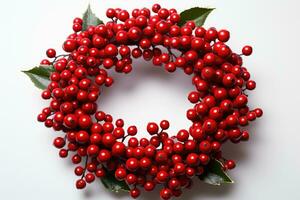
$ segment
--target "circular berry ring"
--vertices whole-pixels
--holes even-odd
[[[247,106],[248,100],[246,91],[255,89],[256,83],[250,79],[250,74],[243,65],[242,55],[249,56],[252,52],[252,48],[246,45],[242,50],[242,54],[234,53],[226,43],[230,37],[229,31],[223,29],[218,31],[214,28],[206,29],[190,21],[179,27],[180,16],[175,9],[165,9],[156,4],[152,7],[153,13],[147,8],[133,10],[131,16],[126,10],[116,9],[108,9],[105,15],[112,20],[108,23],[89,27],[83,31],[83,20],[75,17],[73,24],[74,33],[69,36],[63,44],[63,49],[67,54],[57,56],[54,49],[47,49],[47,56],[54,59],[51,63],[47,58],[40,63],[44,65],[54,65],[54,70],[50,76],[50,83],[42,93],[42,98],[50,101],[49,107],[44,108],[38,116],[38,121],[43,122],[45,126],[64,133],[64,136],[55,138],[53,144],[60,149],[59,155],[64,158],[70,155],[73,163],[77,165],[75,169],[75,174],[80,177],[76,183],[76,188],[81,189],[98,178],[102,179],[112,174],[116,180],[125,183],[128,188],[132,197],[137,198],[140,194],[140,188],[150,192],[158,185],[163,185],[160,193],[161,199],[169,199],[173,196],[179,196],[184,188],[191,186],[192,178],[196,176],[200,177],[210,170],[209,164],[217,160],[224,171],[235,167],[235,161],[224,159],[221,149],[222,144],[228,141],[235,143],[249,140],[249,133],[242,128],[262,115],[262,110],[258,108],[252,110]],[[153,65],[164,68],[168,72],[172,73],[176,70],[182,70],[191,77],[191,82],[196,88],[188,94],[188,99],[193,105],[186,113],[187,119],[191,121],[191,125],[181,130],[174,136],[168,135],[169,121],[163,120],[158,124],[154,122],[148,123],[147,128],[150,138],[138,139],[134,136],[138,133],[136,126],[129,126],[126,131],[123,119],[113,120],[112,116],[97,108],[97,101],[103,87],[110,87],[114,82],[113,78],[109,76],[109,71],[113,69],[117,72],[126,74],[132,71],[132,59],[142,58],[146,61],[152,61]]]

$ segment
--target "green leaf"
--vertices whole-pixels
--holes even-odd
[[[98,18],[92,11],[90,5],[88,5],[88,7],[84,14],[83,15],[83,22],[82,29],[83,31],[88,29],[89,26],[96,26],[100,24],[103,24],[103,21]]]
[[[113,192],[119,193],[117,192],[122,191],[129,192],[130,188],[128,186],[125,181],[120,181],[115,178],[114,174],[111,173],[106,170],[106,174],[105,176],[101,178],[101,181],[105,187]]]
[[[200,180],[204,181],[206,183],[213,185],[220,185],[224,183],[234,183],[234,181],[224,172],[222,163],[219,161],[215,159],[214,159],[207,165],[206,170],[206,171],[203,175],[199,176]]]
[[[184,11],[180,13],[181,19],[180,23],[179,21],[179,26],[183,26],[186,22],[191,20],[195,22],[196,26],[202,26],[204,23],[207,17],[214,9],[215,8],[205,8],[195,7]]]
[[[29,77],[36,87],[43,90],[46,89],[49,82],[49,78],[52,71],[53,73],[54,69],[52,65],[40,65],[40,66],[32,68],[32,69],[25,71],[21,71],[24,73]]]

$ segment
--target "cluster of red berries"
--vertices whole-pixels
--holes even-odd
[[[230,33],[226,30],[217,30],[213,28],[196,27],[195,23],[191,20],[180,28],[180,16],[175,9],[166,9],[155,3],[152,8],[153,13],[147,8],[133,10],[131,16],[126,10],[118,9],[108,9],[106,15],[112,21],[96,26],[90,26],[86,30],[82,30],[83,19],[75,18],[73,24],[74,33],[69,36],[63,44],[63,48],[67,55],[57,56],[54,49],[47,49],[47,57],[55,59],[51,62],[45,58],[40,64],[53,65],[55,70],[50,77],[51,81],[46,89],[42,93],[42,98],[51,100],[49,107],[44,108],[38,116],[38,121],[43,122],[45,126],[64,133],[63,136],[55,138],[53,144],[60,149],[59,153],[60,157],[64,158],[70,155],[73,163],[77,165],[75,169],[75,174],[80,177],[76,184],[76,188],[81,189],[98,178],[105,177],[107,172],[114,174],[116,179],[126,182],[131,189],[130,193],[133,198],[137,198],[140,194],[140,187],[147,191],[152,191],[156,185],[162,185],[160,195],[163,200],[169,199],[173,196],[180,196],[183,188],[191,187],[193,177],[205,173],[205,167],[213,158],[222,162],[225,170],[234,168],[236,163],[232,160],[226,160],[221,154],[221,145],[227,141],[235,143],[249,140],[249,133],[241,128],[263,114],[262,110],[258,108],[252,110],[247,106],[248,100],[245,90],[254,90],[257,84],[250,78],[250,74],[243,65],[242,55],[249,56],[252,52],[252,48],[246,45],[242,50],[242,54],[235,54],[225,43],[230,39]],[[177,69],[181,69],[188,75],[192,75],[192,83],[196,89],[190,92],[188,99],[194,106],[187,111],[186,117],[192,122],[190,128],[180,130],[176,136],[169,136],[166,131],[169,127],[169,121],[163,120],[159,124],[152,122],[147,125],[147,130],[150,135],[150,139],[144,138],[138,139],[134,136],[138,133],[136,126],[129,126],[126,131],[123,119],[114,120],[111,115],[97,109],[97,101],[103,86],[110,87],[114,81],[108,74],[109,69],[114,68],[116,72],[129,73],[132,69],[132,58],[141,58],[147,61],[152,61],[155,66],[164,67],[166,71],[173,72]]]

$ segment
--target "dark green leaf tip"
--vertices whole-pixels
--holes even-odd
[[[103,21],[98,18],[93,12],[89,3],[87,10],[84,12],[83,16],[82,20],[83,18],[83,22],[82,29],[83,31],[88,29],[89,26],[96,26],[100,24],[103,24]]]
[[[54,69],[52,65],[40,65],[40,66],[32,68],[32,69],[25,71],[21,71],[26,74],[34,84],[36,87],[43,90],[46,89],[49,82],[49,78],[52,71],[53,73]]]
[[[218,186],[225,183],[235,183],[223,169],[223,166],[221,162],[215,159],[213,160],[212,160],[206,168],[206,172],[203,175],[199,176],[200,180],[204,181],[206,183],[213,185],[218,185]]]
[[[214,9],[215,8],[207,8],[193,7],[195,8],[191,8],[180,13],[181,19],[179,23],[179,26],[183,26],[186,22],[191,20],[195,22],[196,26],[202,26],[204,23],[207,17]]]
[[[108,189],[113,192],[115,192],[117,193],[121,191],[129,192],[130,190],[129,186],[127,185],[125,181],[120,181],[115,178],[114,174],[111,173],[106,170],[106,175],[103,177],[101,179],[102,184]]]

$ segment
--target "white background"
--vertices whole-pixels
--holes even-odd
[[[243,45],[250,44],[254,46],[254,55],[245,59],[245,64],[257,82],[257,89],[250,94],[251,106],[261,106],[264,110],[264,117],[251,125],[251,140],[247,143],[226,146],[224,150],[227,157],[237,159],[238,167],[230,173],[236,184],[218,187],[210,186],[196,181],[193,189],[184,193],[181,199],[226,200],[261,200],[270,199],[275,200],[286,199],[295,200],[300,199],[299,183],[300,177],[299,144],[300,140],[299,125],[299,106],[300,100],[299,89],[300,17],[299,12],[300,2],[296,0],[257,0],[239,1],[235,0],[201,1],[161,1],[163,6],[176,8],[180,11],[195,6],[208,6],[217,8],[208,18],[205,27],[214,26],[218,28],[227,28],[232,32],[230,44],[235,51],[240,51]],[[48,1],[32,0],[20,1],[1,1],[1,33],[0,118],[0,163],[0,199],[11,200],[29,199],[34,200],[72,199],[77,200],[81,199],[92,200],[129,199],[126,194],[115,195],[105,190],[101,184],[97,182],[84,191],[75,190],[74,183],[77,177],[73,174],[73,167],[70,162],[61,160],[57,155],[57,151],[52,145],[53,132],[36,123],[36,116],[46,104],[40,100],[40,92],[21,71],[37,64],[44,56],[45,50],[50,47],[59,49],[66,35],[71,32],[72,17],[79,16],[86,8],[89,1],[77,0],[54,0]],[[134,72],[128,76],[121,75],[114,86],[101,97],[100,106],[115,117],[123,117],[128,124],[137,124],[143,134],[147,121],[158,121],[165,118],[171,120],[171,133],[173,134],[180,128],[187,127],[187,121],[184,116],[185,110],[191,106],[185,98],[191,88],[190,79],[181,72],[171,75],[140,62],[135,62]],[[149,7],[154,3],[150,1],[113,0],[107,1],[91,1],[92,7],[100,18],[107,20],[104,16],[105,10],[110,7],[118,7],[130,9],[137,7]],[[143,194],[140,199],[158,199],[157,192]]]

